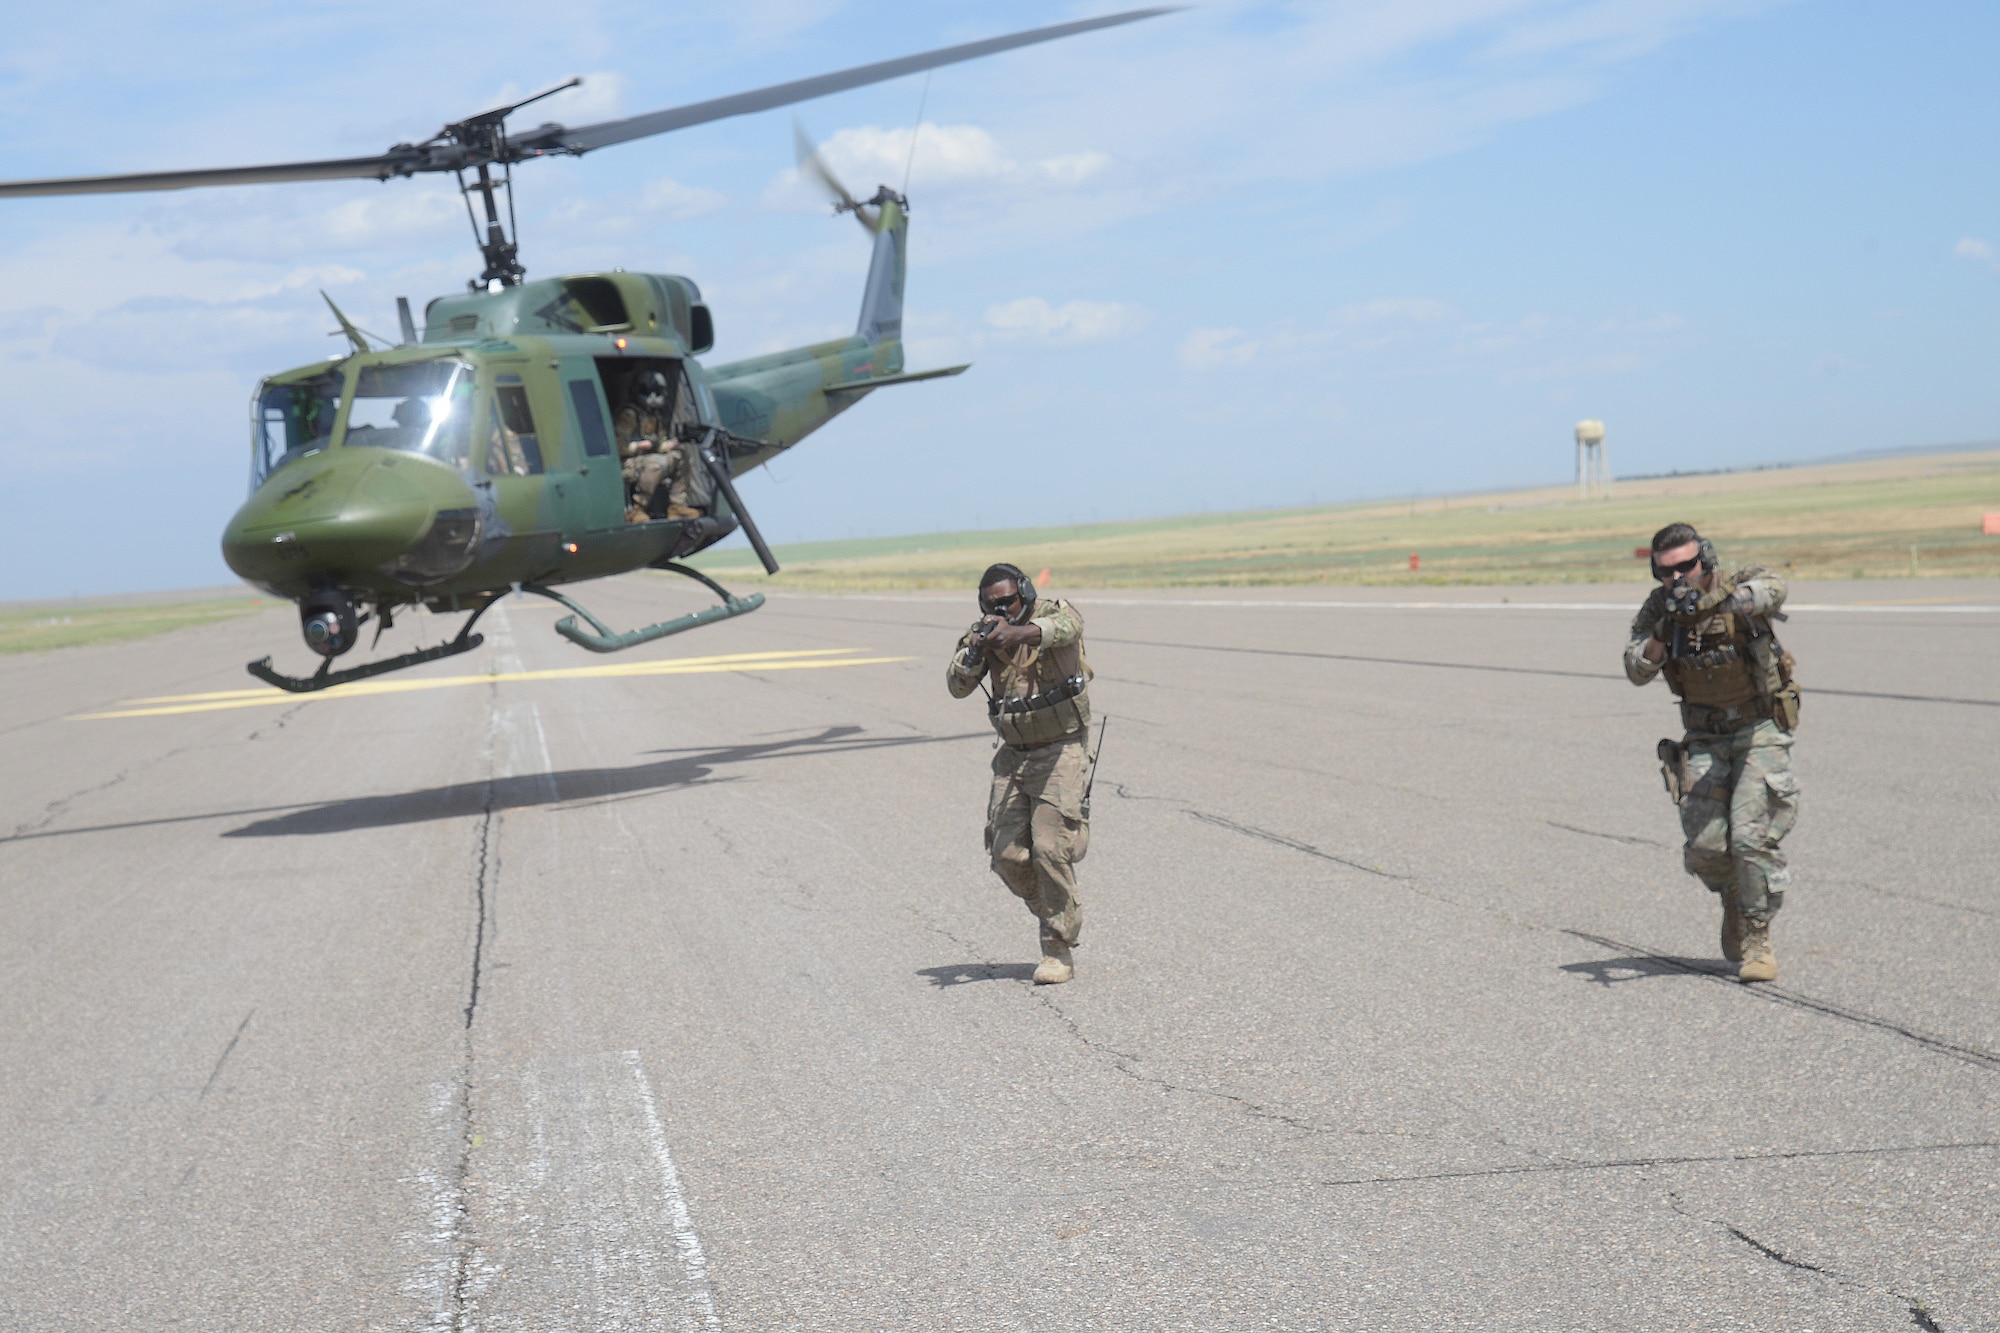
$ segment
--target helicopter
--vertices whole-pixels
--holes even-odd
[[[764,603],[763,594],[736,595],[683,560],[741,529],[768,575],[780,568],[734,482],[878,389],[960,375],[969,365],[906,371],[901,336],[910,203],[886,185],[858,201],[795,127],[799,164],[869,236],[872,253],[854,335],[710,367],[696,359],[715,347],[715,317],[691,278],[619,269],[530,280],[519,256],[512,167],[542,157],[567,156],[1173,12],[1149,7],[1028,30],[613,121],[507,132],[508,117],[581,79],[446,125],[435,136],[372,156],[246,167],[0,182],[0,197],[126,192],[454,172],[485,267],[464,292],[428,301],[420,327],[406,297],[397,297],[400,342],[379,346],[323,293],[350,351],[264,378],[252,396],[250,494],[223,530],[224,561],[252,586],[297,603],[304,642],[322,661],[312,676],[284,675],[268,656],[246,665],[252,675],[287,692],[306,693],[468,652],[482,644],[477,621],[507,593],[534,593],[570,610],[554,629],[585,649],[606,654],[751,612]],[[715,606],[620,634],[557,587],[650,567],[697,580],[722,600]],[[655,445],[682,451],[687,503],[667,505],[665,486],[639,507],[624,475],[618,417],[643,384],[673,437]],[[469,616],[447,642],[336,670],[372,617],[376,644],[400,607]]]

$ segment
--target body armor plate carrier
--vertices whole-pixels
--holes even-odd
[[[1041,746],[1080,734],[1088,728],[1091,716],[1086,676],[1077,674],[1042,692],[1017,697],[989,699],[989,716],[1001,740],[1009,745],[1022,748]]]
[[[1714,732],[1732,731],[1761,719],[1772,719],[1787,733],[1797,728],[1799,691],[1792,678],[1793,660],[1778,642],[1766,617],[1722,610],[1690,623],[1675,623],[1664,672],[1670,688],[1680,698],[1684,725],[1689,731]],[[1733,591],[1735,580],[1726,580],[1720,591]]]

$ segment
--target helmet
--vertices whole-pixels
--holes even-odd
[[[671,386],[666,374],[656,368],[639,371],[632,379],[628,392],[629,400],[643,410],[656,413],[665,411],[670,400]]]

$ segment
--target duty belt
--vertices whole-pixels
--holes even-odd
[[[1762,699],[1753,699],[1742,704],[1724,708],[1692,704],[1682,701],[1681,708],[1684,728],[1689,731],[1716,734],[1732,732],[1759,721],[1771,719],[1773,714],[1770,702]]]
[[[1083,691],[1087,682],[1081,674],[1071,677],[1045,691],[1029,695],[1010,698],[993,698],[989,700],[989,715],[997,717],[1003,714],[1021,714],[1049,708],[1064,700],[1074,698]]]

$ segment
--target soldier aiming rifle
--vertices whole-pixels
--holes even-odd
[[[1651,562],[1658,583],[1634,620],[1624,657],[1628,678],[1641,687],[1663,673],[1679,701],[1685,733],[1681,741],[1662,740],[1658,747],[1668,791],[1678,805],[1685,837],[1684,866],[1722,900],[1721,950],[1726,958],[1739,964],[1739,981],[1775,981],[1777,966],[1768,928],[1782,905],[1791,874],[1779,844],[1795,823],[1799,789],[1789,761],[1799,714],[1799,691],[1792,678],[1793,662],[1772,633],[1788,591],[1782,577],[1760,565],[1720,574],[1715,550],[1692,526],[1678,522],[1663,528],[1651,539]]]
[[[1042,957],[1033,975],[1036,984],[1060,984],[1071,980],[1082,918],[1074,866],[1084,858],[1089,840],[1088,793],[1094,767],[1088,752],[1090,668],[1084,654],[1082,618],[1062,599],[1039,599],[1033,583],[1015,565],[995,564],[987,569],[979,582],[980,619],[960,639],[947,669],[947,689],[958,699],[985,688],[990,719],[997,734],[985,836],[993,870],[1038,918]]]

